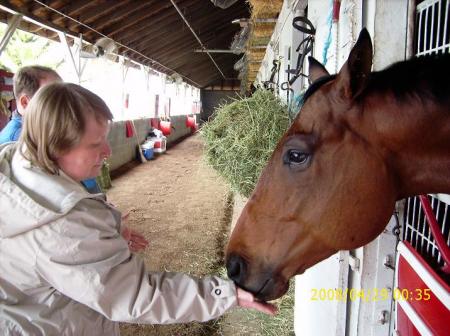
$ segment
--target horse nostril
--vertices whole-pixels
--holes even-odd
[[[227,271],[228,277],[238,284],[242,283],[245,277],[246,269],[246,264],[245,260],[238,255],[232,255],[228,258],[227,263]]]

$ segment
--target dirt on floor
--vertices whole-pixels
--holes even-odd
[[[108,199],[123,211],[131,211],[128,222],[129,226],[141,232],[151,244],[144,252],[139,252],[150,271],[172,271],[189,273],[198,276],[221,273],[223,277],[223,250],[229,235],[229,229],[232,210],[232,197],[228,187],[219,179],[214,171],[205,164],[202,156],[203,146],[200,136],[195,135],[170,148],[167,152],[144,164],[131,163],[113,175],[112,188],[107,191]],[[225,335],[219,320],[203,323],[194,323],[163,326],[121,324],[121,336],[157,335]],[[229,335],[237,335],[236,331]]]

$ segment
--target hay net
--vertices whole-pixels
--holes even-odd
[[[245,51],[246,46],[250,33],[250,28],[247,24],[246,26],[242,27],[240,31],[235,35],[232,42],[230,46],[230,50],[237,54],[239,54]]]
[[[259,89],[250,97],[243,97],[232,102],[218,107],[213,115],[212,120],[205,124],[201,131],[205,144],[205,156],[208,162],[229,184],[233,190],[246,197],[250,196],[262,171],[279,140],[289,127],[289,119],[286,105],[271,92],[263,89]]]

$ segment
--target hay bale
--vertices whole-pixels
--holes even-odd
[[[268,36],[264,37],[259,37],[261,38],[253,37],[253,38],[249,40],[248,45],[249,48],[261,46],[266,46],[269,44],[271,36]]]
[[[259,70],[261,66],[261,63],[259,62],[253,62],[248,64],[248,70],[251,74],[251,72],[256,72],[256,74]]]
[[[252,25],[247,44],[247,59],[249,62],[254,61],[261,62],[264,57],[265,49],[261,55],[252,51],[251,48],[255,46],[267,45],[269,42],[276,24],[272,22],[263,22],[257,19],[276,19],[278,16],[282,8],[284,0],[247,0],[251,8],[251,17]],[[248,82],[241,82],[241,87],[249,87],[254,78],[248,78]]]
[[[205,142],[205,155],[208,163],[231,185],[232,189],[247,197],[251,194],[262,171],[281,136],[286,132],[289,122],[287,107],[273,93],[259,88],[251,97],[238,99],[229,104],[223,105],[216,109],[212,120],[204,125],[201,132]]]
[[[253,25],[250,36],[250,41],[254,40],[255,39],[259,39],[270,38],[272,35],[275,27],[275,23],[259,23],[254,25]]]
[[[252,9],[251,19],[262,18],[276,18],[281,10],[283,4],[283,0],[248,0]]]
[[[262,62],[262,61],[264,58],[266,51],[265,49],[251,49],[246,52],[247,57],[247,61],[250,63],[251,62]]]

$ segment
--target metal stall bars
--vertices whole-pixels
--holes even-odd
[[[450,242],[450,195],[433,195],[412,197],[406,200],[403,222],[402,239],[398,247],[397,267],[395,296],[397,313],[396,318],[396,332],[400,335],[443,335],[448,334],[448,321],[450,317],[450,278],[448,260],[448,253]],[[415,37],[414,46],[416,56],[445,53],[450,53],[450,41],[449,24],[450,0],[425,0],[418,3],[416,7],[415,20]]]
[[[396,286],[393,293],[396,304],[397,313],[396,328],[398,335],[421,335],[448,335],[448,321],[450,317],[450,288],[449,283],[450,277],[448,260],[450,235],[450,197],[446,195],[431,195],[429,196],[416,196],[407,200],[404,221],[403,240],[399,243],[398,248]]]

